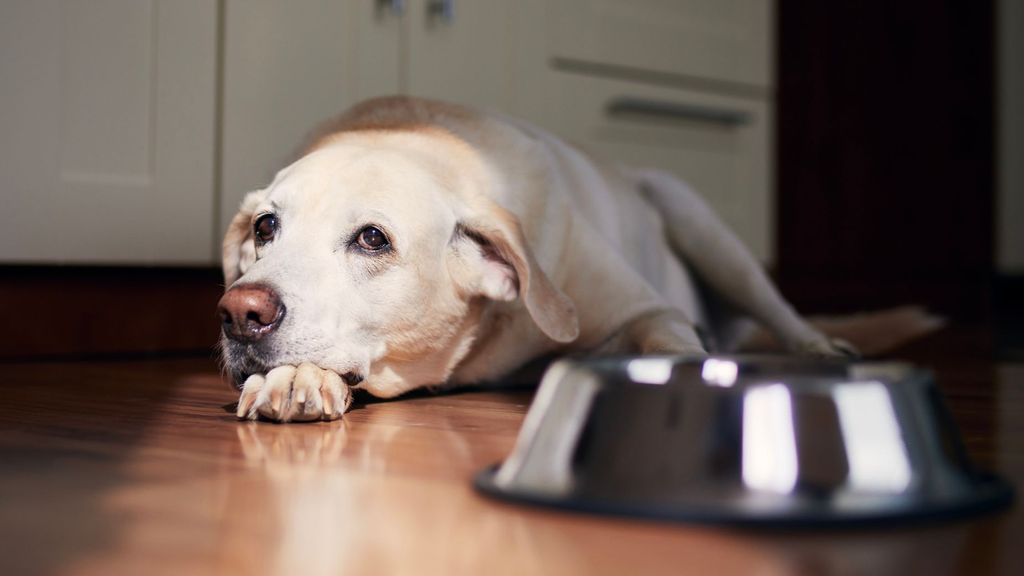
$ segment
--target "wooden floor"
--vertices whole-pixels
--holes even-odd
[[[508,453],[531,397],[529,391],[475,392],[359,404],[342,422],[282,425],[237,422],[229,410],[237,395],[222,383],[212,359],[183,360],[17,364],[0,364],[0,571],[4,574],[455,574],[972,574],[1021,574],[1024,566],[1024,516],[1019,505],[1007,513],[966,521],[898,529],[830,533],[742,531],[585,516],[514,506],[485,499],[471,490],[471,477]],[[907,354],[933,357],[944,390],[974,458],[1024,486],[1024,364],[992,364],[957,345],[925,342]]]

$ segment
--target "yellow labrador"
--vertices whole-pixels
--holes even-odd
[[[360,104],[326,126],[298,161],[279,172],[267,188],[247,194],[223,241],[223,264],[227,290],[221,302],[223,363],[241,389],[238,417],[296,421],[339,418],[350,402],[350,388],[364,389],[377,397],[391,397],[422,386],[494,381],[535,358],[558,353],[705,353],[697,327],[718,338],[719,349],[732,350],[738,342],[714,322],[690,275],[691,271],[719,297],[766,328],[792,352],[825,355],[842,353],[833,342],[798,316],[775,289],[753,256],[692,190],[669,174],[601,164],[549,133],[517,121],[448,104],[405,98],[384,98]]]

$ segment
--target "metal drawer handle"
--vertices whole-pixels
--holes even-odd
[[[396,17],[400,17],[404,14],[405,8],[405,0],[376,0],[376,9],[379,16],[385,12],[389,12]]]
[[[748,112],[742,110],[647,99],[630,97],[621,97],[612,100],[608,105],[606,111],[609,116],[643,116],[667,119],[696,121],[733,127],[747,124],[752,121],[752,115]]]
[[[428,21],[437,21],[446,24],[452,24],[455,16],[454,11],[454,0],[428,0],[427,7],[427,13]]]

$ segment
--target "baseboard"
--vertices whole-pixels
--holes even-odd
[[[59,266],[0,266],[0,300],[3,304],[4,330],[0,331],[0,361],[69,358],[108,358],[158,355],[213,354],[219,331],[219,319],[214,309],[223,289],[220,271],[215,268],[163,268]],[[1003,275],[993,277],[990,302],[979,302],[977,290],[952,285],[937,291],[936,283],[929,283],[931,297],[921,299],[912,286],[893,287],[878,299],[878,289],[868,290],[851,283],[783,282],[784,293],[804,312],[843,312],[914,302],[932,306],[938,312],[957,315],[955,303],[967,309],[969,320],[978,320],[979,305],[992,305],[982,320],[991,318],[999,356],[1009,359],[1024,359],[1024,275]]]
[[[6,361],[63,358],[130,357],[149,355],[213,354],[220,324],[214,308],[223,290],[219,269],[209,268],[92,267],[80,266],[0,266],[0,300],[3,304],[4,324],[7,328],[0,332],[0,360]]]
[[[990,323],[993,303],[991,275],[983,273],[953,277],[946,275],[895,275],[888,277],[881,275],[798,275],[784,272],[778,275],[778,283],[784,295],[804,314],[841,314],[911,304],[921,305],[958,323],[983,324]]]

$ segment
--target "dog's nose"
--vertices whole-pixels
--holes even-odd
[[[224,294],[218,303],[218,310],[222,318],[224,334],[231,339],[244,342],[254,342],[276,329],[280,324],[285,312],[285,307],[276,293],[266,286],[253,284],[233,287]]]

